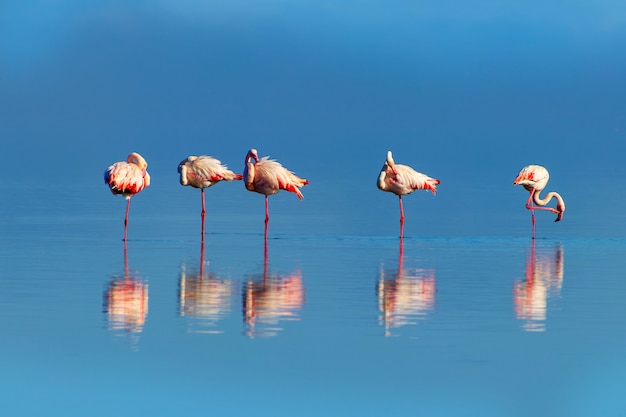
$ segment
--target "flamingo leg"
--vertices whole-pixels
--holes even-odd
[[[130,198],[131,197],[127,198],[127,202],[125,218],[124,223],[124,242],[128,241],[127,240],[127,233],[128,221],[130,205]]]
[[[400,236],[401,240],[403,238],[404,220],[404,214],[402,198],[403,197],[399,196],[400,216]]]
[[[265,238],[267,238],[268,227],[269,219],[269,213],[268,196],[265,196],[265,207],[266,211],[265,222]]]
[[[205,201],[204,188],[202,188],[201,191],[202,203],[201,220],[202,224],[201,228],[202,238],[204,238],[205,230],[205,216],[206,212]]]
[[[537,190],[531,190],[529,198],[526,204],[526,208],[531,211],[531,215],[533,235],[534,240],[536,236],[535,229],[536,220],[535,219],[535,210],[540,210],[549,211],[556,214],[562,214],[559,211],[551,207],[544,207],[538,206],[533,203],[533,198]],[[556,221],[560,220],[558,217]]]
[[[526,208],[530,210],[531,212],[532,234],[532,239],[536,239],[536,228],[535,223],[536,225],[535,215],[534,211],[536,207],[533,204],[533,197],[536,190],[532,190],[530,193],[529,197],[526,204]]]

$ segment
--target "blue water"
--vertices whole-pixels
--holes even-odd
[[[626,410],[622,389],[626,381],[625,294],[626,239],[554,236],[556,227],[547,214],[538,218],[538,240],[529,239],[530,223],[522,204],[523,226],[512,225],[499,236],[418,235],[416,218],[423,195],[415,196],[402,245],[397,237],[397,206],[390,204],[392,221],[375,224],[356,209],[348,225],[306,193],[304,202],[282,194],[270,201],[272,216],[267,246],[263,238],[263,197],[244,191],[242,184],[217,186],[207,192],[210,201],[203,255],[200,236],[199,191],[172,185],[170,194],[156,194],[150,188],[133,198],[126,254],[121,240],[124,199],[110,195],[103,184],[80,194],[61,189],[35,190],[2,212],[3,233],[0,237],[0,328],[4,337],[0,350],[4,363],[1,407],[6,415],[118,416],[198,414],[290,416],[296,415],[537,416],[622,415]],[[234,202],[246,203],[230,211],[217,209]]]

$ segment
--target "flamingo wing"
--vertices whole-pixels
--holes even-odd
[[[192,155],[179,164],[179,172],[181,175],[181,185],[190,185],[196,188],[207,188],[222,180],[230,181],[235,180],[239,180],[243,178],[240,174],[236,174],[231,171],[217,159],[210,156],[203,155],[198,157]]]
[[[429,176],[416,171],[412,168],[406,165],[396,164],[395,167],[397,174],[392,173],[390,168],[387,173],[388,183],[391,191],[399,195],[403,195],[408,194],[416,190],[429,190],[434,194],[436,194],[436,187],[440,182],[440,180],[429,177]]]
[[[264,157],[254,164],[255,175],[254,176],[254,189],[258,192],[267,195],[271,195],[275,194],[282,189],[296,194],[300,200],[303,196],[299,189],[301,186],[308,184],[308,180],[303,179],[297,176],[292,172],[285,168],[277,161],[271,160],[267,157]]]
[[[226,169],[222,166],[220,161],[214,158],[207,156],[202,156],[192,162],[191,168],[188,172],[188,176],[191,175],[198,181],[209,185],[205,185],[205,187],[210,186],[224,179],[225,179],[225,173]]]

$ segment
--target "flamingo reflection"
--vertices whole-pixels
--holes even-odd
[[[250,337],[263,336],[275,336],[281,329],[279,325],[281,321],[299,320],[299,311],[302,307],[304,300],[304,292],[301,272],[298,270],[286,276],[268,272],[268,254],[267,239],[264,239],[264,265],[262,279],[253,279],[244,284],[242,297],[243,309],[243,315],[246,328],[246,335]]]
[[[562,248],[558,243],[553,250],[543,249],[537,255],[535,249],[535,242],[533,239],[531,249],[526,261],[525,280],[514,283],[514,299],[515,313],[517,318],[525,321],[523,328],[527,331],[545,331],[545,325],[547,309],[547,301],[550,296],[558,295],[562,287],[564,274],[564,257]]]
[[[385,336],[392,336],[391,329],[410,324],[415,324],[414,319],[425,319],[429,312],[433,310],[435,305],[435,271],[431,269],[403,269],[403,241],[401,237],[400,241],[397,271],[381,269],[377,289],[379,309],[380,313],[379,324],[385,328]]]
[[[189,331],[195,333],[223,333],[215,328],[220,320],[230,313],[231,307],[232,281],[218,278],[215,274],[205,272],[205,249],[204,238],[201,242],[200,266],[197,273],[190,273],[184,264],[180,273],[179,286],[179,312],[181,316],[196,318],[194,322],[190,323]],[[193,324],[198,324],[200,328],[195,328]]]
[[[138,276],[132,276],[129,271],[128,262],[128,253],[125,241],[124,244],[124,277],[114,276],[110,282],[104,294],[103,307],[108,319],[108,329],[115,331],[123,331],[127,333],[136,334],[141,333],[145,324],[148,312],[148,285],[141,280]]]

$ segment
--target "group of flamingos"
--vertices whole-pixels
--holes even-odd
[[[179,164],[180,183],[184,186],[190,186],[201,189],[202,203],[202,236],[204,237],[204,222],[206,211],[204,189],[222,181],[243,180],[247,190],[265,195],[265,237],[267,238],[269,216],[268,197],[284,190],[294,193],[301,201],[303,197],[300,188],[308,184],[308,180],[299,177],[276,161],[266,156],[259,158],[256,149],[250,149],[246,155],[243,175],[234,173],[218,160],[210,156],[190,156]],[[441,181],[418,172],[409,166],[395,163],[389,150],[376,184],[380,190],[394,193],[399,196],[400,214],[400,238],[403,238],[404,216],[402,197],[416,190],[428,190],[436,195],[436,187]],[[127,241],[128,217],[131,197],[150,185],[150,177],[147,171],[148,164],[140,154],[131,152],[126,161],[117,162],[107,168],[104,174],[105,183],[109,186],[113,194],[122,194],[127,201],[124,225],[124,241]],[[535,238],[535,210],[545,210],[557,214],[556,221],[560,221],[566,208],[563,198],[557,192],[550,192],[542,199],[540,194],[547,184],[549,177],[547,169],[539,165],[528,165],[521,170],[513,182],[514,185],[522,185],[530,194],[525,207],[531,211],[532,227],[532,237]],[[546,207],[553,197],[557,200],[556,208]]]

